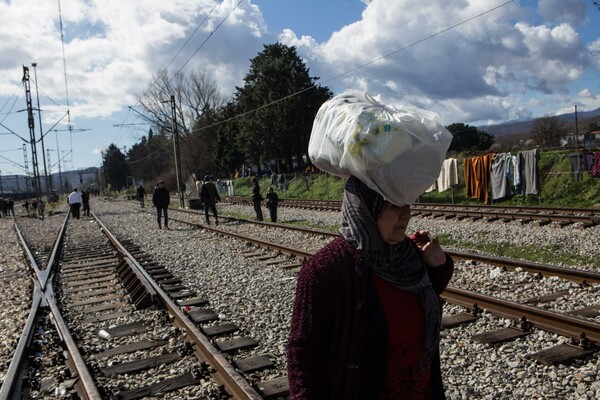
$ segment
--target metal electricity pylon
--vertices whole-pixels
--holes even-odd
[[[30,134],[30,140],[32,155],[33,176],[34,188],[38,206],[38,210],[41,210],[42,205],[41,192],[40,179],[38,165],[37,147],[36,144],[34,120],[30,86],[29,69],[27,66],[23,66],[23,82],[25,87],[28,118],[28,123]],[[43,217],[43,213],[39,213],[39,216]]]

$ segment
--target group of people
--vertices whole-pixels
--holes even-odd
[[[14,200],[11,198],[0,198],[0,217],[10,216],[10,215],[14,216]]]
[[[83,210],[84,216],[90,216],[90,190],[85,190],[80,193],[77,188],[74,188],[67,198],[67,202],[69,206],[70,210],[71,216],[76,219],[80,219],[80,210],[83,205]]]
[[[298,399],[444,399],[439,350],[442,308],[439,296],[448,284],[454,270],[453,261],[442,249],[437,238],[424,231],[407,236],[406,232],[411,216],[410,205],[394,205],[352,175],[345,184],[340,236],[305,262],[298,277],[287,354],[287,364],[291,398]],[[217,202],[222,201],[210,176],[206,175],[199,186],[198,194],[207,224],[210,224],[210,212],[218,226]],[[161,229],[161,214],[164,215],[164,225],[168,230],[169,193],[161,180],[154,189],[152,200],[157,210],[158,225]],[[261,205],[263,200],[258,181],[254,176],[252,183],[252,198],[257,220],[263,221]],[[266,193],[266,204],[273,222],[277,221],[278,197],[271,186]],[[141,207],[144,207],[145,189],[140,186],[137,193]]]
[[[251,197],[256,215],[256,219],[259,221],[263,221],[262,206],[262,202],[263,198],[260,189],[259,183],[257,178],[253,177],[251,180],[252,186],[252,195]],[[270,218],[273,223],[277,222],[277,216],[278,196],[271,186],[267,190],[265,204],[270,214]]]
[[[208,174],[204,178],[202,183],[199,188],[199,196],[200,202],[204,209],[206,223],[210,226],[209,211],[211,211],[215,219],[215,224],[218,225],[218,215],[216,207],[216,203],[221,201],[217,188]],[[260,192],[260,187],[257,178],[253,177],[251,180],[252,184],[252,200],[255,212],[256,212],[256,220],[263,221],[263,217],[261,205],[263,198]],[[266,194],[266,200],[265,204],[270,213],[271,222],[277,222],[277,214],[278,196],[270,186]]]

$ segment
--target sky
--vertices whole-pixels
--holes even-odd
[[[0,175],[24,173],[25,159],[22,146],[26,144],[28,168],[31,172],[30,131],[27,120],[23,65],[29,68],[36,140],[40,139],[38,96],[49,172],[57,172],[59,154],[63,170],[101,166],[101,153],[112,143],[126,150],[147,134],[149,127],[134,110],[142,111],[137,100],[159,70],[167,67],[170,73],[201,70],[217,83],[225,99],[230,99],[249,70],[250,62],[266,45],[278,42],[295,47],[312,75],[336,94],[348,90],[366,91],[386,104],[406,103],[437,113],[443,125],[459,122],[478,126],[573,112],[600,108],[600,8],[591,0],[324,0],[0,0]],[[39,169],[43,172],[41,142],[37,148]]]

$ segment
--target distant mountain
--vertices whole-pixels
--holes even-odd
[[[477,128],[486,132],[496,137],[521,133],[527,133],[532,130],[534,123],[537,118],[525,120],[513,121],[495,125],[479,126]],[[596,110],[584,112],[577,112],[577,121],[581,132],[586,129],[589,123],[595,119],[600,118],[600,108],[596,109]],[[564,114],[558,116],[565,124],[565,128],[569,130],[574,130],[575,122],[575,112]]]

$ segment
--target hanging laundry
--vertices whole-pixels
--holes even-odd
[[[600,178],[600,152],[595,152],[597,153],[593,153],[592,161],[591,176],[595,178]]]
[[[437,181],[435,181],[426,191],[425,189],[425,193],[427,193],[431,192],[435,190],[437,190]]]
[[[540,185],[539,170],[539,149],[533,149],[535,150],[526,151],[519,153],[520,157],[521,177],[521,192],[524,194],[539,194]]]
[[[454,158],[450,158],[445,160],[444,161],[439,176],[437,180],[437,189],[440,193],[449,189],[453,186],[458,184],[458,177],[457,160]]]
[[[502,153],[498,153],[493,156],[491,167],[490,181],[492,190],[492,199],[494,200],[501,199],[510,195],[511,195],[509,181],[507,175],[508,166],[513,163],[510,157],[510,154]]]
[[[467,197],[477,198],[487,204],[489,201],[489,192],[488,188],[489,184],[489,176],[491,164],[494,154],[490,152],[490,154],[483,156],[468,158],[464,159],[465,175],[465,180]]]
[[[515,193],[520,193],[521,180],[520,163],[520,157],[518,153],[517,155],[511,156],[513,175],[512,185],[513,189],[512,192]]]
[[[585,152],[587,153],[582,153],[580,156],[580,168],[581,172],[591,172],[593,163],[593,153],[589,152]]]

